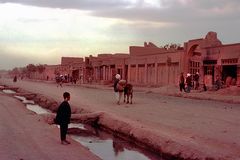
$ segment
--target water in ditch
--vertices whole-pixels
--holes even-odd
[[[25,97],[21,96],[13,96],[16,98],[20,100],[21,101],[23,102],[21,103],[28,104],[34,104],[34,101],[32,100],[27,100]]]
[[[2,91],[7,94],[15,94],[16,92],[12,90],[8,89],[3,89]]]
[[[43,108],[36,104],[26,104],[27,109],[28,109],[38,114],[43,114],[50,113],[52,112],[48,110]]]
[[[99,157],[104,160],[163,160],[160,156],[154,153],[150,152],[145,149],[137,147],[136,145],[132,144],[125,140],[123,140],[117,137],[107,133],[103,131],[92,128],[93,129],[88,129],[84,132],[85,131],[81,131],[80,134],[72,134],[71,137],[86,147],[89,148],[90,151],[95,154]],[[95,130],[96,131],[91,131],[91,130]],[[71,131],[71,127],[69,130]]]
[[[33,100],[28,100],[24,97],[22,96],[13,96],[16,98],[22,101],[22,103],[26,104],[26,108],[36,113],[37,114],[42,114],[51,113],[51,111],[44,108],[36,104],[35,104]]]
[[[99,157],[103,160],[163,160],[160,156],[152,152],[150,152],[145,149],[138,147],[137,146],[119,138],[108,133],[92,127],[88,125],[71,123],[70,125],[69,123],[69,133],[72,139],[73,139],[89,149],[90,151]],[[25,97],[21,96],[13,96],[16,98],[20,100],[26,105],[27,109],[31,110],[37,114],[50,113],[51,111],[44,108],[36,104],[34,104],[34,101],[28,100]],[[7,92],[5,91],[4,93],[14,93],[14,91],[8,90]]]

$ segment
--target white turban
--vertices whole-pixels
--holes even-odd
[[[121,77],[120,74],[116,74],[115,78],[118,79],[122,78]]]

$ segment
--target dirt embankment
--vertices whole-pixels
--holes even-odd
[[[37,115],[32,112],[27,110],[24,104],[20,102],[16,99],[10,96],[15,94],[5,94],[0,91],[0,136],[1,140],[0,151],[0,160],[35,160],[33,159],[41,160],[70,160],[68,159],[75,160],[83,159],[86,160],[99,160],[101,159],[92,153],[85,147],[74,141],[70,139],[71,145],[61,145],[59,134],[59,129],[54,125],[47,125],[41,115]]]
[[[103,129],[130,141],[140,146],[145,148],[150,149],[155,152],[161,154],[161,156],[167,159],[174,159],[172,158],[181,159],[210,159],[235,159],[234,155],[232,157],[224,153],[223,148],[218,148],[214,151],[209,150],[200,146],[193,141],[187,139],[184,141],[172,141],[171,135],[167,135],[156,130],[149,130],[147,126],[144,126],[136,122],[104,112],[91,113],[87,110],[72,106],[73,115],[72,116],[72,121],[77,122],[90,123],[100,127]],[[56,112],[59,102],[57,102],[53,99],[44,96],[36,93],[31,93],[26,91],[22,89],[17,88],[5,87],[14,90],[17,92],[16,95],[20,95],[25,97],[30,100],[34,100],[38,104],[45,108],[50,110]],[[51,125],[56,114],[49,114],[44,116],[45,120]]]

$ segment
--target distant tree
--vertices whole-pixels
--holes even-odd
[[[169,44],[164,45],[163,49],[164,48],[168,50],[169,49],[178,49],[176,50],[182,49],[181,45],[179,44],[178,44],[173,43]]]
[[[16,67],[14,68],[10,71],[9,72],[10,75],[19,75],[20,73],[20,72],[19,68]]]
[[[21,69],[21,73],[24,75],[25,74],[26,76],[27,72],[28,72],[26,67],[22,67]]]
[[[166,46],[165,44],[163,48],[165,49],[169,49],[169,44],[166,44]]]
[[[20,67],[21,76],[23,77],[27,76],[25,77],[29,77],[28,74],[27,68],[26,67],[22,67],[21,69]]]
[[[10,75],[18,75],[25,76],[29,78],[30,78],[32,74],[36,72],[43,73],[45,69],[45,65],[39,64],[40,65],[29,64],[25,67],[19,68],[16,67],[10,71],[9,72]]]
[[[27,70],[28,73],[32,73],[37,71],[37,67],[33,64],[29,64],[26,66]]]
[[[28,78],[31,78],[32,74],[36,72],[37,71],[37,67],[33,64],[28,64],[26,67],[26,71],[27,73],[26,74]]]
[[[36,66],[36,68],[39,73],[43,73],[45,69],[45,66],[40,64]]]

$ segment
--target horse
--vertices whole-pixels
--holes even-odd
[[[127,83],[124,87],[124,103],[125,101],[126,96],[127,98],[127,102],[125,103],[129,103],[129,96],[130,98],[130,104],[132,104],[133,92],[133,85],[129,83]]]

